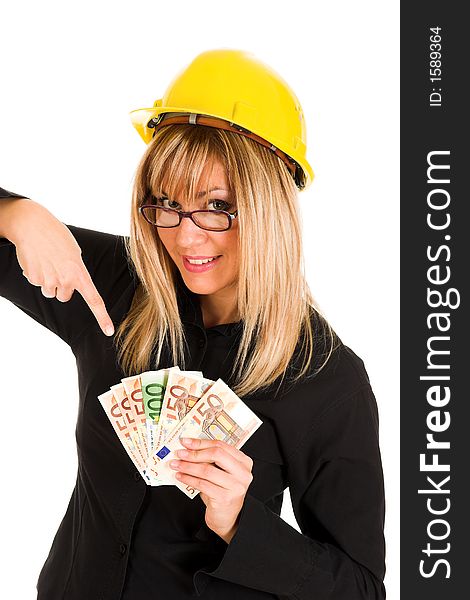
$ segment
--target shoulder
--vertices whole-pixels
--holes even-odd
[[[299,378],[302,357],[297,353],[293,362],[284,379],[276,389],[273,400],[285,409],[288,405],[301,415],[306,424],[314,422],[322,415],[347,402],[354,402],[355,398],[369,395],[373,397],[368,374],[363,360],[348,346],[344,344],[336,332],[331,328],[323,317],[317,313],[311,317],[314,325],[314,346],[313,357],[306,374]]]
[[[310,322],[313,338],[313,354],[307,372],[303,378],[306,383],[313,386],[325,384],[337,386],[338,391],[342,389],[346,390],[368,384],[369,380],[364,362],[351,348],[344,344],[339,336],[324,317],[314,308],[310,306]],[[294,376],[300,372],[303,365],[305,344],[306,338],[304,329],[301,336],[288,373],[288,380],[292,380]]]
[[[337,338],[336,344],[330,356],[320,371],[312,373],[311,379],[312,385],[317,378],[317,384],[321,381],[325,381],[332,385],[338,386],[338,391],[343,390],[346,394],[370,384],[369,377],[363,359],[356,354],[352,349]]]
[[[364,362],[351,348],[346,345],[336,336],[331,351],[328,356],[325,350],[322,354],[320,361],[312,360],[312,365],[307,375],[292,383],[293,389],[308,395],[312,394],[320,408],[325,408],[337,403],[363,389],[370,386],[369,377]],[[322,363],[319,368],[318,362]]]
[[[320,457],[329,452],[352,456],[358,447],[368,447],[367,454],[372,455],[376,448],[379,428],[377,404],[363,360],[348,346],[339,342],[327,362],[321,370],[295,383],[282,399],[283,413],[289,412],[296,416],[293,420],[285,453],[293,460],[300,457],[299,450],[312,453]]]

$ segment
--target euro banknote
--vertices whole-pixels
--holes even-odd
[[[222,379],[215,381],[205,378],[201,371],[181,371],[178,366],[150,371],[124,378],[98,397],[102,407],[127,454],[148,486],[175,485],[192,500],[200,491],[176,479],[176,472],[169,467],[169,460],[176,457],[176,451],[185,447],[180,442],[181,437],[208,439],[219,439],[240,449],[262,423],[255,413],[238,397]]]
[[[157,447],[147,465],[152,476],[165,468],[169,460],[177,458],[176,451],[184,448],[179,439],[184,437],[206,439],[218,439],[239,449],[253,434],[263,422],[257,416],[225,383],[222,379],[218,379],[193,406],[180,422],[170,431],[161,445]],[[191,486],[179,481],[175,478],[175,483],[188,497],[192,498],[200,492]]]

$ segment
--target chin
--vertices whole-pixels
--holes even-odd
[[[186,286],[190,290],[194,293],[202,295],[208,295],[216,293],[222,287],[219,282],[202,281],[202,275],[199,279],[197,276],[185,273],[181,273],[183,279]]]

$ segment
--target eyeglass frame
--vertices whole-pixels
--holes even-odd
[[[222,210],[215,210],[199,209],[187,212],[165,207],[158,206],[155,204],[145,204],[139,207],[139,212],[147,222],[156,227],[167,228],[171,228],[178,227],[181,223],[182,219],[186,217],[190,218],[193,223],[198,227],[204,230],[209,231],[220,232],[227,231],[231,228],[233,220],[238,216],[238,209],[232,213]],[[208,229],[196,223],[192,215],[199,212],[210,213],[223,213],[229,217],[228,227],[225,229]],[[144,208],[150,208],[157,209],[157,208],[166,212],[175,213],[179,216],[179,222],[176,224],[171,226],[157,225],[148,219],[143,211]]]

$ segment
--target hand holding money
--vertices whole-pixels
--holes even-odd
[[[219,378],[216,382],[205,378],[201,372],[181,371],[177,365],[171,368],[147,372],[125,378],[97,397],[129,457],[148,486],[175,485],[191,499],[201,492],[201,498],[206,505],[206,524],[224,539],[231,538],[236,529],[235,525],[251,480],[252,459],[238,449],[249,439],[262,423],[255,413]],[[183,438],[194,438],[195,447],[180,469],[173,469],[170,461],[183,457],[177,453],[185,448]]]
[[[246,492],[253,478],[251,471],[253,464],[252,459],[238,449],[220,440],[215,440],[192,438],[181,438],[181,443],[185,446],[185,450],[179,450],[175,453],[181,460],[170,460],[170,466],[177,471],[176,476],[179,480],[199,490],[201,498],[206,506],[205,520],[208,527],[221,537],[228,543],[236,532],[239,514],[243,505]]]

